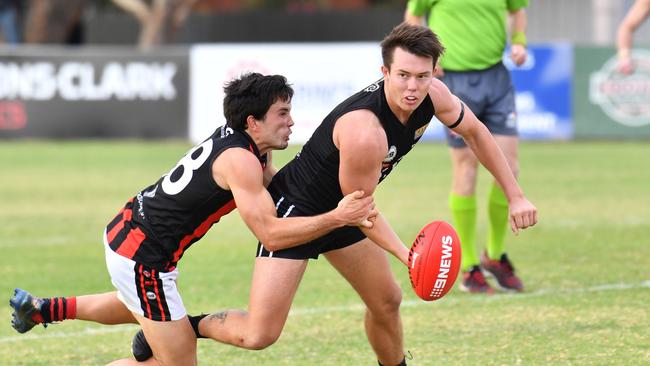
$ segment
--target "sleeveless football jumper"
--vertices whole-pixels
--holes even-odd
[[[259,160],[262,170],[266,163],[266,155],[261,157],[256,145],[250,136],[243,131],[234,130],[224,125],[216,130],[208,139],[191,149],[168,174],[164,175],[154,184],[144,189],[130,200],[106,228],[106,237],[109,247],[118,254],[156,270],[166,272],[174,270],[178,262],[188,248],[206,234],[208,230],[224,216],[236,208],[232,193],[219,187],[212,177],[212,163],[225,150],[231,148],[244,148],[255,154]]]
[[[275,175],[268,189],[276,203],[278,217],[299,216],[310,216],[324,213],[337,207],[338,202],[343,198],[338,176],[340,159],[339,152],[333,141],[333,132],[336,121],[345,114],[352,111],[364,109],[370,111],[376,115],[385,131],[389,149],[383,162],[379,182],[383,181],[392,170],[420,139],[434,114],[434,107],[429,95],[411,115],[406,124],[402,124],[389,108],[384,91],[384,80],[379,80],[349,98],[337,106],[323,121],[297,155]],[[346,226],[306,244],[288,249],[270,252],[263,247],[263,243],[258,245],[257,256],[297,259],[317,258],[319,254],[351,245],[366,237],[357,227]]]

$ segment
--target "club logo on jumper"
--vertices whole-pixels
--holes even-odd
[[[149,300],[155,300],[156,298],[156,294],[154,292],[150,291],[149,291],[145,293],[147,294],[146,295]]]
[[[392,162],[396,155],[397,155],[397,151],[396,146],[392,145],[393,146],[390,146],[389,150],[384,160],[383,159],[383,163],[388,163]]]
[[[177,66],[170,62],[110,62],[100,65],[89,62],[68,61],[60,64],[49,62],[0,62],[0,99],[45,100],[50,100],[59,97],[64,100],[73,101],[93,101],[114,99],[127,101],[138,100],[152,101],[157,100],[175,100],[177,93],[173,80],[177,72]]]
[[[234,130],[231,128],[225,125],[221,127],[220,136],[222,138],[224,138],[233,134],[234,134]]]
[[[420,139],[425,132],[427,127],[428,127],[429,123],[427,123],[427,124],[416,130],[414,136],[414,141],[416,141]]]
[[[601,69],[590,76],[589,94],[591,102],[600,106],[605,113],[616,122],[629,127],[638,127],[650,124],[650,51],[634,50],[631,55],[635,66],[635,72],[627,76],[616,71],[617,59],[615,55],[603,65]]]
[[[447,235],[441,238],[442,252],[439,269],[434,286],[429,296],[436,298],[441,296],[447,282],[449,274],[451,268],[452,246],[453,240],[451,236]]]
[[[374,92],[380,89],[379,84],[379,83],[381,80],[378,81],[370,85],[364,89],[364,92]]]

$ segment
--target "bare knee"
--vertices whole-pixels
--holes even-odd
[[[380,299],[373,304],[369,304],[368,310],[371,315],[375,317],[391,317],[395,316],[399,314],[399,310],[402,300],[402,290],[396,283],[383,293]]]

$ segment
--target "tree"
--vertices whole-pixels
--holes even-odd
[[[191,11],[193,6],[197,0],[111,0],[118,6],[135,17],[139,21],[141,28],[138,44],[141,48],[146,49],[156,45],[170,43],[173,39],[177,30],[184,22]]]
[[[79,31],[82,24],[81,19],[87,0],[30,0],[26,8],[24,35],[24,39],[25,43],[70,43],[72,35]]]

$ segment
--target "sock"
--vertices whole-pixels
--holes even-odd
[[[61,321],[67,319],[76,319],[76,297],[55,297],[53,298],[44,298],[39,311],[32,315],[32,319],[38,323],[43,323],[47,324],[53,322]]]
[[[189,316],[188,314],[188,318],[197,338],[207,338],[203,336],[202,336],[199,331],[199,322],[209,314],[200,314],[202,315],[194,316]]]
[[[488,206],[489,228],[488,233],[487,252],[489,259],[500,259],[501,255],[505,252],[505,236],[508,225],[508,217],[509,213],[508,208],[508,202],[502,189],[494,183],[489,194]]]
[[[406,358],[405,358],[397,365],[395,366],[407,366],[406,362]],[[378,365],[381,366],[385,366],[380,362],[378,360]]]
[[[479,264],[479,259],[477,254],[475,245],[476,229],[476,221],[477,205],[475,196],[462,196],[451,193],[449,197],[449,204],[454,222],[454,227],[460,237],[462,254],[461,259],[461,271],[468,271],[471,267]]]

